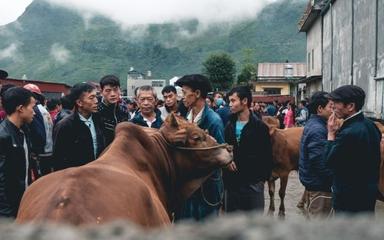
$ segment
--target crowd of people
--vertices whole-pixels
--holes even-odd
[[[299,170],[299,177],[307,192],[307,211],[309,216],[328,215],[332,209],[336,212],[374,212],[379,170],[381,134],[372,122],[365,118],[361,110],[364,104],[365,94],[361,88],[354,86],[343,86],[330,93],[316,92],[308,101],[301,101],[297,109],[291,101],[284,104],[253,102],[251,90],[245,86],[235,87],[225,94],[218,92],[211,94],[212,88],[208,79],[204,75],[194,74],[183,76],[174,84],[182,89],[182,99],[178,99],[178,95],[175,86],[165,86],[161,92],[164,100],[159,104],[156,91],[150,86],[142,86],[136,89],[134,99],[127,100],[121,97],[120,81],[115,75],[107,75],[100,79],[100,94],[94,85],[87,83],[79,83],[73,86],[69,94],[59,99],[46,99],[38,87],[32,83],[21,87],[7,85],[2,86],[0,94],[2,107],[0,130],[0,217],[15,217],[24,191],[31,183],[40,177],[55,171],[86,164],[98,158],[100,154],[114,139],[116,125],[121,122],[129,121],[140,126],[159,129],[170,113],[176,113],[205,130],[219,143],[227,143],[233,146],[234,161],[225,169],[217,169],[187,201],[174,213],[175,220],[190,218],[200,220],[210,215],[218,215],[222,209],[227,212],[256,210],[260,212],[264,212],[264,183],[271,177],[273,165],[272,158],[272,145],[268,127],[262,120],[262,116],[272,116],[280,120],[281,128],[300,126],[304,128],[300,149]],[[343,125],[339,119],[343,119]]]

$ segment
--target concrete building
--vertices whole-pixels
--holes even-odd
[[[139,87],[146,85],[148,85],[152,86],[155,90],[159,99],[163,99],[161,92],[162,88],[167,85],[167,81],[164,79],[151,79],[152,75],[153,74],[149,71],[147,72],[147,76],[131,67],[130,70],[127,75],[127,95],[129,98],[133,98],[135,94],[134,95],[134,90]]]
[[[259,63],[258,68],[257,81],[253,82],[254,88],[256,95],[286,95],[297,96],[297,81],[305,77],[306,71],[306,63],[291,63],[287,62],[285,63]]]
[[[307,33],[307,62],[311,62],[311,67],[307,69],[307,77],[303,82],[307,84],[307,89],[314,90],[318,90],[331,91],[340,86],[347,84],[357,85],[363,88],[367,95],[364,110],[366,115],[370,117],[384,119],[384,6],[384,0],[311,0],[308,4],[307,8],[299,23],[299,30]],[[319,82],[321,78],[321,87]]]

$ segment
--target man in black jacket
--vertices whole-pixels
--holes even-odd
[[[380,148],[381,134],[379,130],[373,122],[366,118],[361,110],[364,104],[365,97],[365,93],[359,86],[344,85],[331,92],[328,97],[333,102],[334,112],[330,117],[328,121],[328,140],[325,149],[325,155],[326,161],[334,173],[332,188],[333,206],[335,213],[345,213],[374,212],[378,188],[380,160]],[[338,124],[337,118],[344,120],[342,125]]]
[[[35,102],[31,92],[23,88],[18,87],[14,87],[7,90],[2,97],[2,103],[8,117],[0,124],[0,217],[16,217],[20,202],[24,191],[31,182],[30,169],[30,154],[31,148],[29,139],[23,126],[28,123],[31,123],[35,114],[33,109]]]
[[[234,161],[224,173],[224,184],[227,191],[226,206],[225,210],[229,212],[239,210],[257,210],[263,213],[264,207],[264,182],[270,178],[272,170],[272,147],[268,127],[259,119],[251,113],[249,109],[252,101],[252,97],[250,89],[246,87],[236,87],[228,93],[229,99],[229,103],[232,114],[228,123],[225,129],[225,139],[227,143],[234,146]]]
[[[54,160],[54,169],[59,170],[71,167],[81,166],[95,160],[104,149],[105,145],[104,136],[103,136],[101,119],[97,113],[97,103],[96,90],[93,85],[86,83],[78,83],[71,90],[70,97],[75,103],[75,111],[58,123],[55,129],[54,136],[54,150],[53,154]]]
[[[300,146],[299,171],[299,175],[300,181],[304,186],[307,193],[307,197],[308,203],[306,207],[307,217],[328,216],[331,210],[331,198],[332,172],[326,164],[323,154],[325,145],[327,141],[327,121],[332,112],[332,104],[326,96],[327,92],[315,92],[311,98],[308,108],[311,115],[304,128]]]
[[[120,98],[121,93],[120,86],[120,82],[119,78],[113,75],[108,75],[103,77],[100,81],[100,85],[102,98],[98,105],[98,111],[102,119],[104,127],[103,131],[105,136],[106,146],[107,146],[113,141],[115,134],[115,128],[117,124],[124,121],[128,121],[129,117],[128,111],[122,107],[120,103],[121,99]]]

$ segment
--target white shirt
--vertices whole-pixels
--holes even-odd
[[[361,110],[352,115],[346,118],[344,121],[346,121],[361,113],[362,111]]]
[[[53,126],[53,122],[49,113],[46,109],[45,107],[44,107],[40,104],[37,105],[37,106],[43,118],[44,126],[46,134],[46,143],[44,147],[44,153],[52,153],[53,151],[53,140],[52,136]]]
[[[28,147],[26,139],[25,134],[23,134],[23,146],[25,153],[26,166],[25,171],[25,188],[29,187],[28,186],[28,178],[29,162],[29,156],[28,158],[29,154]]]
[[[156,121],[156,117],[152,120],[150,120],[146,118],[143,116],[143,120],[145,121],[149,128],[150,127],[151,128],[153,123]]]
[[[198,124],[202,117],[203,112],[205,108],[204,106],[199,113],[198,113],[194,119],[193,118],[193,111],[192,109],[189,113],[188,111],[187,118],[188,122],[192,123],[196,123]]]
[[[92,138],[93,146],[94,156],[96,159],[98,147],[97,146],[97,136],[95,126],[92,117],[92,115],[87,119],[80,114],[79,115],[80,120],[84,122],[85,125],[89,128]]]

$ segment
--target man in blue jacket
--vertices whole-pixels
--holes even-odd
[[[323,155],[324,149],[327,139],[327,121],[332,113],[332,104],[326,96],[327,92],[315,92],[311,98],[308,108],[311,115],[304,129],[300,146],[299,171],[299,177],[307,192],[307,202],[306,211],[309,217],[321,216],[325,216],[329,214],[331,209],[331,198],[332,172],[326,164]]]
[[[220,144],[224,143],[224,129],[223,124],[220,118],[205,102],[208,92],[210,92],[212,88],[210,82],[205,76],[197,74],[184,76],[176,81],[176,85],[181,86],[184,97],[183,100],[185,106],[190,110],[187,115],[187,120],[190,122],[195,123],[202,129],[207,130],[210,135]],[[218,215],[222,203],[224,191],[222,179],[221,169],[217,169],[202,185],[202,187],[195,191],[191,197],[187,201],[184,205],[181,211],[176,212],[176,219],[191,218],[197,220],[201,220],[209,215],[214,214]]]
[[[374,123],[370,120],[365,118],[361,110],[364,104],[365,96],[365,92],[358,86],[346,85],[338,88],[329,94],[328,98],[333,101],[334,114],[331,115],[328,121],[328,140],[325,149],[325,155],[326,161],[334,173],[332,188],[333,206],[335,213],[351,213],[368,212],[373,213],[375,209],[376,197],[378,192],[379,170],[381,158],[380,157],[380,149],[381,133]],[[337,118],[344,120],[342,125],[338,124]]]

